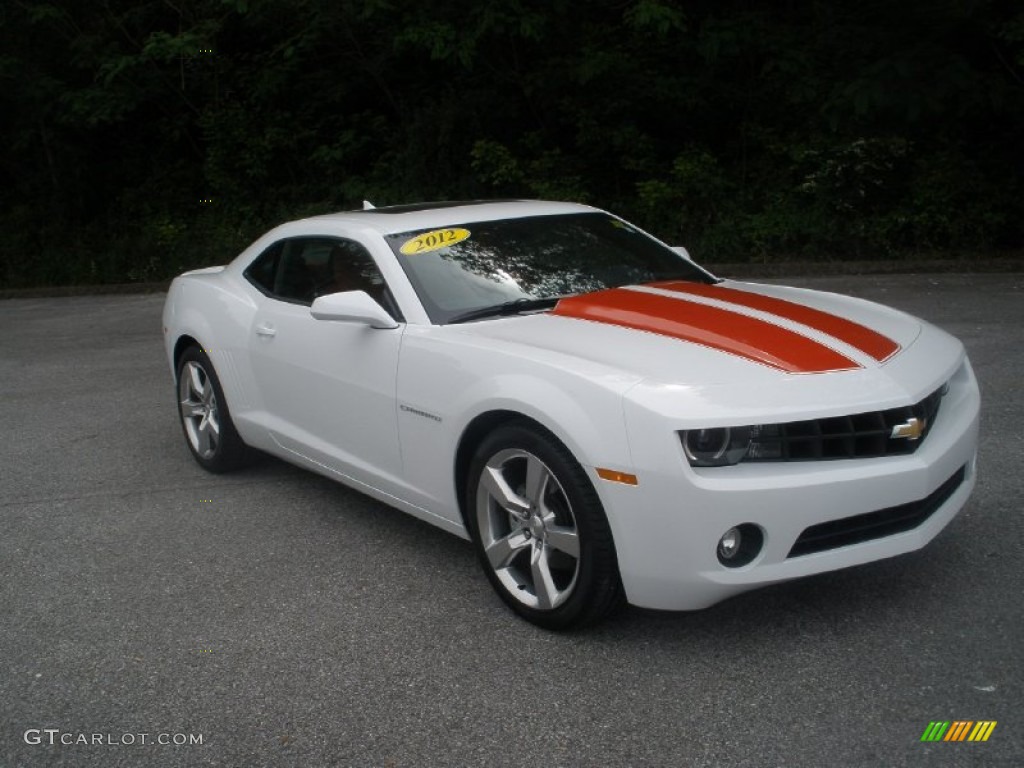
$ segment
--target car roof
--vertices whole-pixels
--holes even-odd
[[[380,207],[365,210],[347,211],[312,217],[300,221],[312,224],[356,224],[373,229],[384,235],[438,227],[467,222],[486,221],[571,213],[594,212],[598,209],[581,204],[546,201],[514,200],[479,200],[475,201],[449,201]]]

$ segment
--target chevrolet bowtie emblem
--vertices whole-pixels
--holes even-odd
[[[898,439],[919,440],[925,429],[925,422],[915,417],[912,417],[904,422],[893,426],[890,436],[893,439]]]

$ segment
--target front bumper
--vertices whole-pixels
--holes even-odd
[[[732,467],[693,469],[685,462],[676,432],[651,411],[626,408],[628,434],[645,438],[630,441],[639,485],[628,486],[596,481],[615,537],[621,575],[629,602],[637,606],[670,610],[695,610],[756,587],[865,563],[920,549],[939,533],[965,504],[975,484],[980,399],[976,379],[965,358],[942,404],[937,420],[921,446],[912,455],[867,459],[740,464]],[[803,532],[814,526],[891,508],[918,509],[932,496],[925,520],[908,530],[850,544],[841,536],[835,537],[824,550],[803,554],[792,550]],[[734,568],[721,565],[715,552],[720,537],[731,527],[746,523],[758,526],[764,534],[763,548],[750,564]],[[950,480],[962,472],[961,482]]]

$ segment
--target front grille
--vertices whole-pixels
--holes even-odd
[[[880,457],[913,453],[920,446],[934,422],[945,390],[944,386],[914,405],[854,415],[758,426],[753,429],[751,444],[743,461],[797,461]],[[916,419],[921,430],[920,436],[915,439],[892,436],[894,426],[909,423],[911,419]]]
[[[924,499],[893,507],[815,525],[803,530],[788,554],[789,558],[797,557],[872,540],[912,530],[924,522],[949,499],[966,478],[966,464],[955,473],[937,489]]]

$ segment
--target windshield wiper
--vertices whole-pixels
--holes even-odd
[[[528,298],[524,297],[499,304],[467,311],[456,315],[447,321],[447,324],[452,324],[490,317],[514,315],[529,311],[552,308],[563,296],[554,296],[543,298]]]

